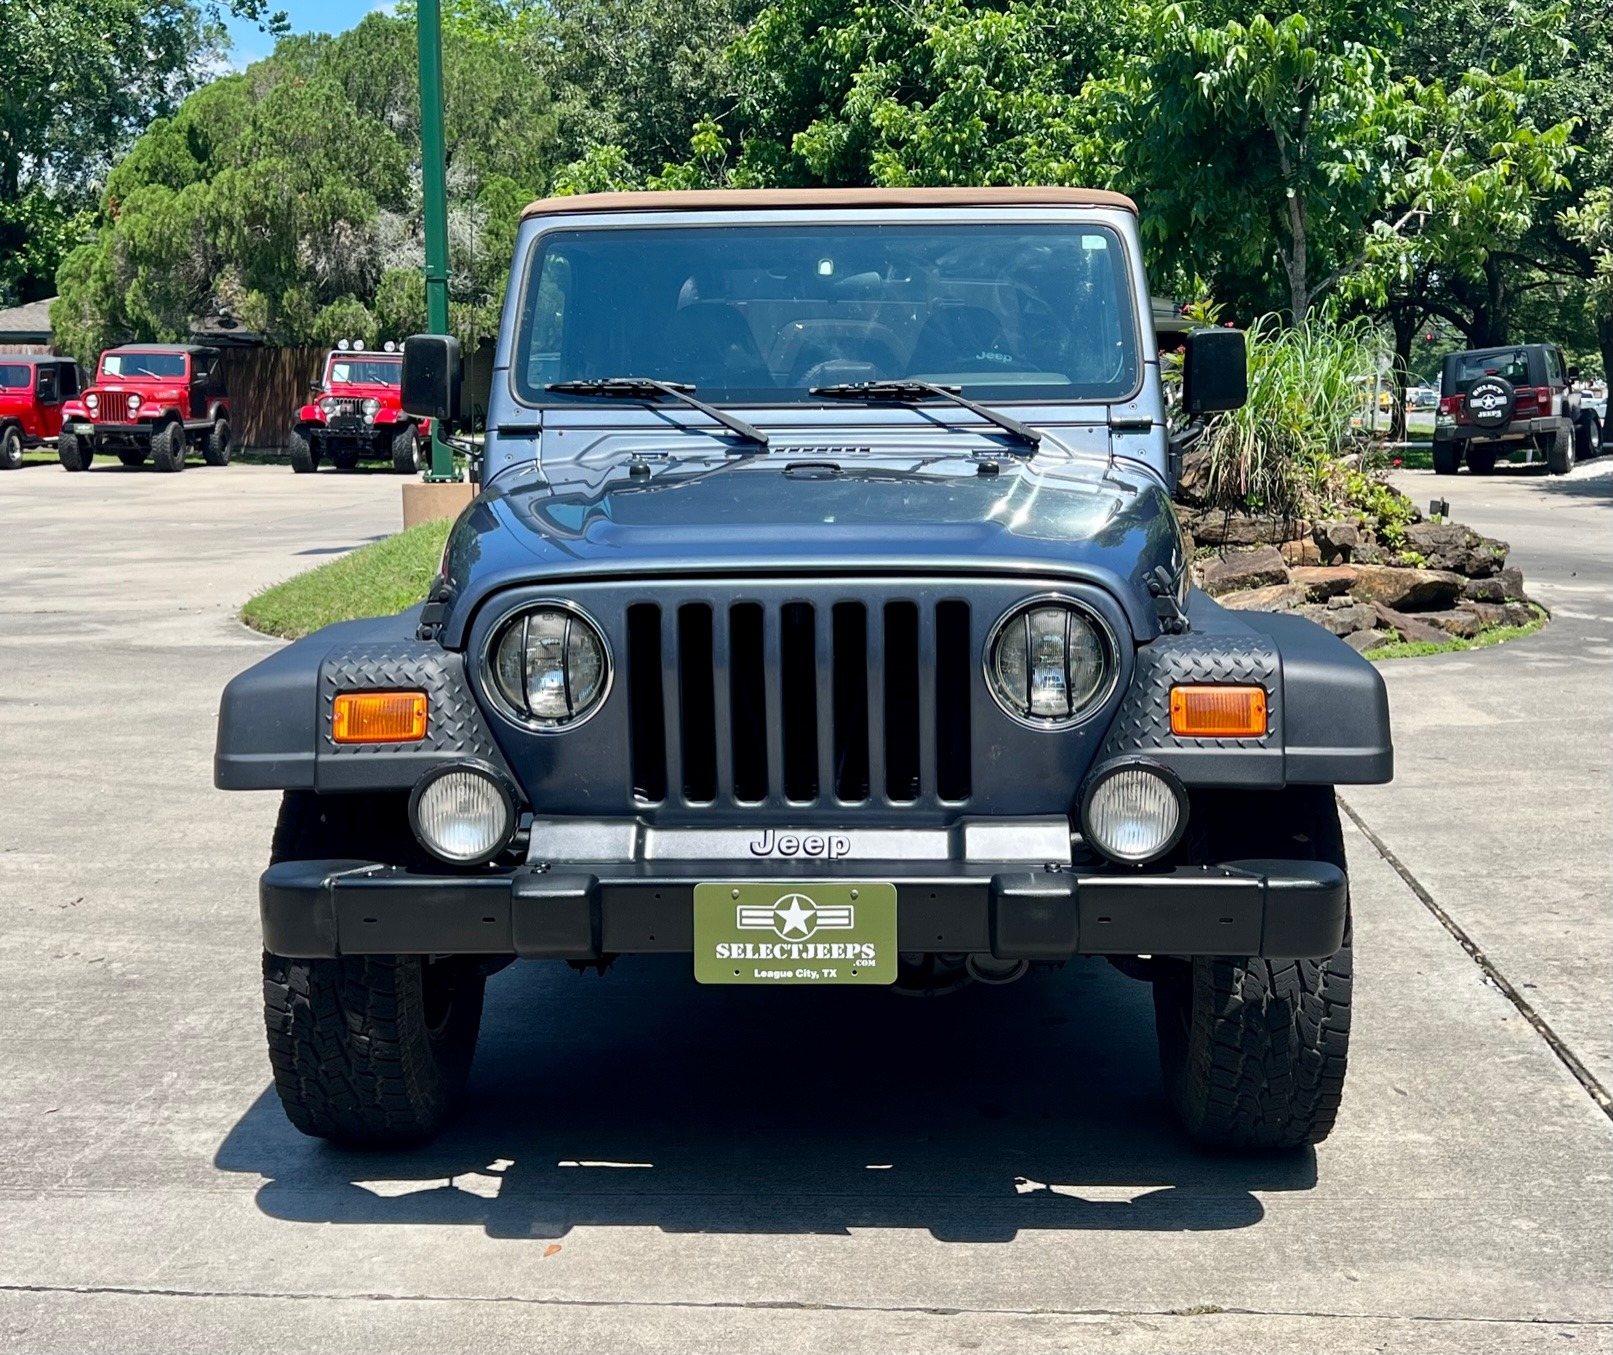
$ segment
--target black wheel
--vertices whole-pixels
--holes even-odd
[[[227,419],[220,415],[214,422],[207,435],[203,448],[203,459],[208,466],[227,466],[231,458],[231,430]]]
[[[183,426],[171,420],[153,429],[150,435],[150,451],[154,469],[160,472],[178,472],[185,468],[187,448]]]
[[[475,962],[458,958],[397,955],[301,960],[263,954],[265,1023],[276,1090],[290,1121],[303,1133],[352,1147],[387,1148],[422,1143],[436,1134],[453,1114],[470,1071],[479,1030],[486,981]],[[401,862],[413,854],[401,797],[323,797],[295,791],[285,795],[275,836],[274,860],[358,856]]]
[[[295,473],[312,473],[317,470],[320,456],[309,435],[302,428],[293,428],[288,435],[287,449],[292,468]]]
[[[1457,473],[1463,458],[1464,442],[1435,442],[1432,451],[1432,460],[1434,472],[1438,475],[1453,475]]]
[[[332,460],[337,469],[346,471],[357,468],[361,459],[361,454],[357,449],[346,448],[332,451]]]
[[[394,433],[391,440],[391,455],[395,471],[404,474],[417,474],[422,468],[420,441],[415,428],[412,424],[402,424]]]
[[[20,469],[23,459],[23,447],[21,433],[17,425],[7,425],[0,433],[0,470]]]
[[[66,470],[74,472],[87,470],[92,463],[94,454],[92,440],[64,430],[58,435],[57,447],[59,461]]]
[[[1476,446],[1469,444],[1466,454],[1466,459],[1470,472],[1475,475],[1488,475],[1493,473],[1497,461],[1498,453],[1494,446]]]
[[[1576,425],[1575,451],[1576,461],[1585,461],[1593,458],[1599,454],[1601,447],[1602,429],[1601,422],[1592,411],[1583,411]]]
[[[125,467],[138,467],[144,464],[148,458],[148,448],[141,448],[121,450],[117,454],[119,460]]]
[[[1351,1004],[1351,940],[1348,918],[1341,950],[1324,960],[1205,958],[1161,962],[1153,986],[1164,1090],[1175,1114],[1189,1137],[1204,1146],[1279,1149],[1321,1142],[1334,1127],[1346,1070]],[[1333,791],[1327,787],[1293,787],[1281,792],[1226,792],[1194,800],[1195,844],[1218,859],[1322,860],[1345,868],[1343,844]]]
[[[1568,474],[1575,466],[1575,439],[1573,429],[1559,427],[1546,442],[1546,456],[1549,474],[1557,475]]]

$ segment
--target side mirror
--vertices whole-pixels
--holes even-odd
[[[308,389],[310,393],[317,394],[323,391],[323,382],[317,380],[310,380],[308,384]]]
[[[1233,410],[1242,407],[1247,399],[1247,355],[1245,334],[1240,331],[1222,328],[1204,328],[1186,334],[1183,367],[1183,407],[1190,417],[1213,412]]]
[[[450,427],[458,414],[463,373],[463,363],[459,341],[450,335],[422,334],[410,336],[404,340],[401,379],[401,404],[406,413],[440,422],[446,428]]]
[[[1567,379],[1570,384],[1575,384],[1579,382],[1580,378],[1580,369],[1576,366],[1570,366],[1567,370]]]

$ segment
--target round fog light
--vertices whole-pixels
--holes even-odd
[[[1082,805],[1082,830],[1087,842],[1110,859],[1127,864],[1141,864],[1162,856],[1178,843],[1187,821],[1186,793],[1175,775],[1161,765],[1130,760],[1101,769],[1089,783]]]
[[[432,855],[454,864],[483,864],[498,855],[508,844],[517,825],[513,798],[501,779],[482,769],[462,765],[443,768],[427,774],[416,786],[410,801],[410,822],[419,841]]]

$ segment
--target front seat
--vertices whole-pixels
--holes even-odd
[[[1000,348],[1004,330],[998,317],[986,307],[957,304],[942,304],[933,311],[918,335],[908,365],[908,376],[913,377],[983,371],[1012,358]],[[996,364],[987,354],[1001,354]]]
[[[697,387],[736,388],[771,387],[775,384],[750,327],[743,314],[725,302],[696,302],[676,310],[668,326],[663,349],[667,379],[694,383]]]

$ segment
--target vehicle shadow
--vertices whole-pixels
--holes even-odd
[[[1214,1230],[1251,1226],[1264,1216],[1255,1191],[1309,1190],[1316,1182],[1315,1154],[1213,1155],[1192,1150],[1171,1128],[1162,1102],[1148,989],[1098,961],[1082,960],[1003,989],[974,988],[944,999],[902,999],[882,990],[710,989],[693,984],[686,957],[634,957],[601,979],[552,965],[518,965],[491,981],[481,1044],[463,1115],[434,1145],[415,1151],[376,1155],[341,1151],[302,1137],[286,1122],[271,1086],[259,1097],[219,1147],[217,1167],[266,1177],[256,1201],[269,1216],[290,1221],[480,1225],[492,1238],[557,1239],[576,1226],[655,1226],[668,1233],[842,1234],[853,1228],[927,1229],[938,1241],[1011,1241],[1021,1229]]]

